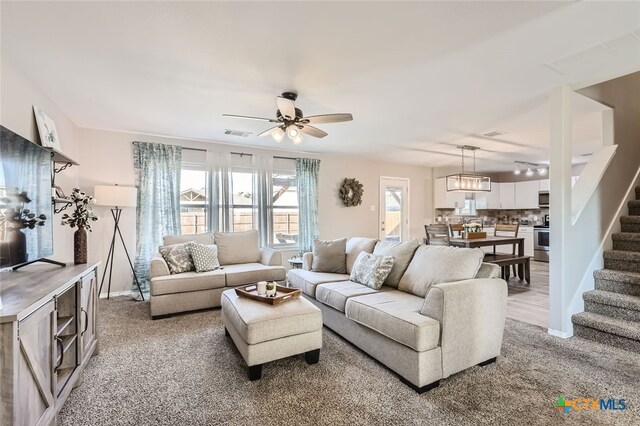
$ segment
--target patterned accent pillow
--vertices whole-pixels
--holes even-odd
[[[350,277],[350,280],[367,286],[374,289],[380,289],[386,279],[391,272],[394,262],[394,258],[391,256],[378,255],[367,253],[363,251],[359,254],[354,263]]]
[[[168,265],[171,274],[175,274],[193,271],[196,269],[192,260],[189,247],[192,242],[186,242],[188,243],[177,244],[165,246],[161,246],[159,249],[160,253]]]
[[[192,242],[189,247],[195,268],[197,273],[211,271],[220,268],[220,264],[218,258],[218,250],[216,245],[206,245]]]

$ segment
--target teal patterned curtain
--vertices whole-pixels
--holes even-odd
[[[314,239],[317,239],[319,234],[318,225],[318,179],[320,164],[320,160],[316,159],[302,158],[296,158],[296,170],[297,188],[299,208],[299,240],[300,250],[305,251],[311,251]]]
[[[133,142],[133,159],[136,185],[137,189],[137,210],[136,231],[137,235],[135,269],[136,274],[145,293],[149,292],[149,265],[150,259],[162,243],[162,237],[169,234],[176,235],[180,234],[180,183],[182,148],[178,146],[143,142]],[[135,283],[133,282],[132,293],[135,297],[139,297]]]

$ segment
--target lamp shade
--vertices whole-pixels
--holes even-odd
[[[94,187],[94,196],[97,205],[115,207],[135,207],[137,204],[137,189],[134,187],[128,187],[113,185],[98,185]]]

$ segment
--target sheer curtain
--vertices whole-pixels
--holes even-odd
[[[209,188],[210,212],[211,210],[209,228],[213,232],[229,232],[233,231],[233,193],[232,170],[231,153],[225,153],[215,152],[207,151],[207,160],[210,170]]]
[[[141,142],[133,142],[133,159],[136,185],[137,189],[136,232],[137,236],[135,264],[134,268],[142,289],[145,293],[149,291],[149,260],[162,243],[162,237],[171,234],[175,235],[180,234],[180,183],[182,150],[180,146]],[[131,294],[139,298],[134,281]]]
[[[314,239],[317,239],[319,234],[318,225],[318,179],[320,164],[320,160],[316,159],[302,158],[296,158],[296,174],[299,209],[299,240],[300,250],[305,251],[311,251]]]
[[[253,204],[253,225],[259,230],[261,246],[271,246],[273,242],[273,182],[272,178],[273,174],[273,157],[254,154],[252,158],[253,178],[253,189],[254,193],[252,198]]]

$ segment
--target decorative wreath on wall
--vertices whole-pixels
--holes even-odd
[[[354,178],[345,178],[340,188],[340,197],[342,200],[344,205],[348,207],[357,206],[362,204],[362,196],[364,192],[363,185],[359,181]]]

